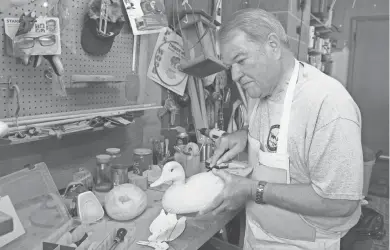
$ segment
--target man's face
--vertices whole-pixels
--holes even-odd
[[[241,85],[251,98],[263,98],[268,95],[271,94],[278,82],[279,76],[281,75],[280,50],[279,44],[271,41],[267,41],[262,44],[253,41],[243,32],[238,30],[236,31],[231,31],[231,39],[226,39],[229,41],[221,45],[221,51],[223,60],[227,65],[231,65],[232,77],[233,80]]]
[[[55,30],[56,26],[55,22],[51,21],[50,21],[48,22],[47,23],[47,28],[50,32],[51,31]]]

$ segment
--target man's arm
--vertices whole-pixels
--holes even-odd
[[[323,198],[316,193],[310,184],[281,184],[267,183],[265,187],[263,199],[268,204],[288,210],[292,212],[308,216],[340,217],[349,216],[354,212],[360,201],[353,200],[331,199]],[[257,183],[250,182],[251,188],[251,196],[254,201],[256,197],[256,193]]]
[[[363,175],[363,165],[362,150],[360,138],[361,131],[359,126],[354,122],[349,119],[338,118],[318,129],[314,134],[310,141],[310,148],[306,154],[307,158],[306,165],[308,169],[311,183],[303,184],[279,184],[269,183],[265,186],[263,198],[265,202],[271,205],[304,215],[311,216],[342,217],[351,215],[356,209],[359,204],[362,197]],[[256,188],[252,187],[252,197],[254,197]]]

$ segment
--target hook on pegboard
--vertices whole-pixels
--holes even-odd
[[[8,77],[0,75],[0,79],[0,83],[7,84],[7,87],[5,88],[0,88],[4,91],[7,91],[8,93],[8,98],[12,98],[14,95],[15,92],[16,94],[16,105],[17,105],[14,116],[15,116],[17,122],[18,115],[19,117],[20,107],[20,90],[19,86],[15,83],[12,83],[12,76],[8,76]],[[7,82],[2,82],[1,80],[7,78],[8,78]]]

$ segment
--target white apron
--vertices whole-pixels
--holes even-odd
[[[339,238],[334,235],[330,236],[319,234],[314,227],[310,225],[298,214],[267,204],[263,205],[257,204],[253,201],[249,201],[246,207],[246,230],[245,235],[244,250],[254,249],[265,250],[303,250],[321,250],[326,249],[339,250]],[[256,139],[248,135],[248,146],[249,164],[255,167],[250,178],[256,180],[261,180],[272,183],[285,183],[290,184],[289,157],[287,149],[288,127],[293,97],[295,88],[298,78],[300,65],[298,61],[295,61],[295,66],[287,88],[280,125],[277,149],[276,153],[263,152],[260,148],[260,142]],[[249,123],[252,127],[259,105],[260,99],[252,111]]]

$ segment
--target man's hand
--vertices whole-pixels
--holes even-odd
[[[248,136],[248,131],[245,129],[243,129],[223,136],[216,141],[216,148],[213,156],[210,163],[210,167],[221,164],[234,158],[238,154],[244,150],[247,144]]]
[[[211,212],[215,215],[226,210],[231,211],[236,210],[243,206],[251,197],[253,188],[256,190],[257,182],[250,179],[235,175],[231,174],[224,170],[213,169],[213,174],[220,177],[224,182],[225,186],[222,192],[215,198],[213,202],[202,209],[199,213],[201,215]]]

